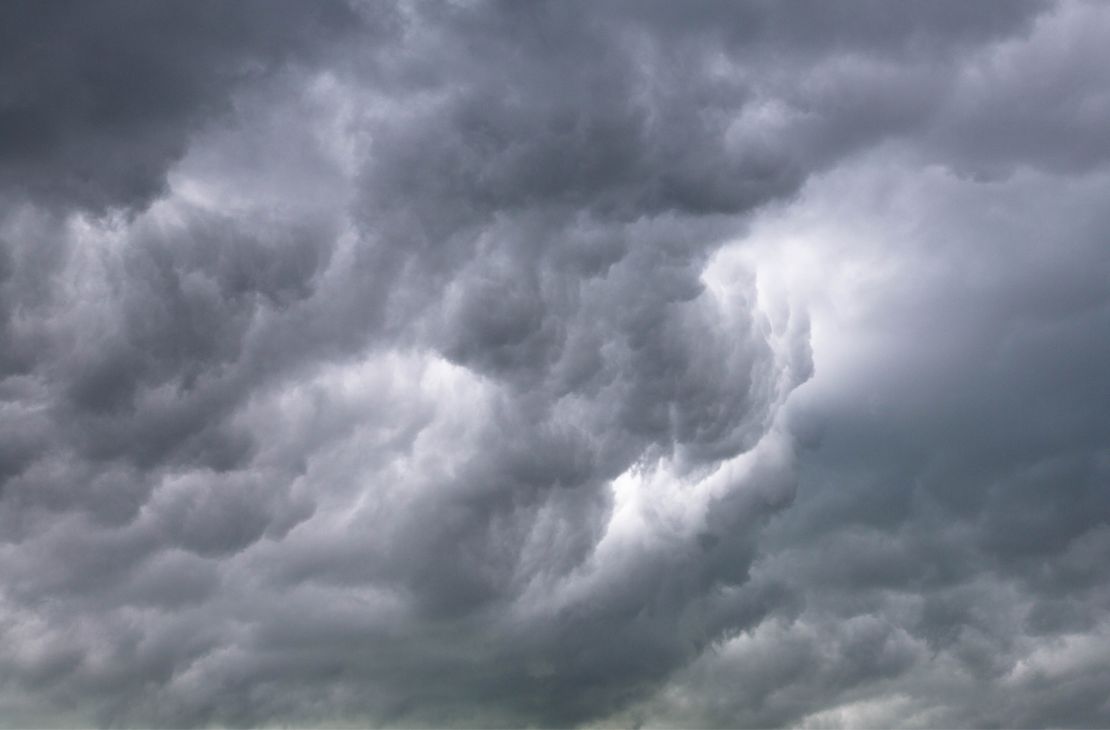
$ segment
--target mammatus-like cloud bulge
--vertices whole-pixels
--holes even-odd
[[[7,5],[0,28],[0,664],[0,713],[10,725],[521,724],[1101,724],[1105,641],[1105,408],[1105,347],[1090,335],[1106,322],[1106,264],[1097,202],[1106,145],[1087,116],[1102,107],[1096,33],[1107,13],[1084,3],[692,3],[155,3]]]

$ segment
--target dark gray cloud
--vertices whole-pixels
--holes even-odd
[[[5,10],[0,124],[0,577],[0,708],[11,725],[382,724],[386,725],[781,724],[1105,725],[1106,476],[1107,262],[1099,193],[1104,187],[1099,29],[1107,13],[1082,3],[694,3],[442,3],[12,5]]]
[[[234,89],[244,83],[256,83],[284,64],[316,55],[362,21],[359,15],[342,2],[326,2],[308,7],[294,2],[248,2],[227,4],[206,0],[182,5],[121,0],[98,5],[62,0],[7,3],[0,14],[0,158],[3,192],[19,191],[64,207],[75,205],[98,211],[111,207],[141,207],[163,192],[166,170],[185,153],[192,133],[209,120],[228,111]]]

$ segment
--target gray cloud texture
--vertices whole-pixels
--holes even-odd
[[[204,725],[1106,726],[1110,721],[1110,562],[1110,262],[1106,243],[1108,10],[1097,3],[337,2],[320,3],[12,3],[0,10],[0,673],[0,720],[9,725],[199,726]]]

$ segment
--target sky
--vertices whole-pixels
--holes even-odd
[[[0,3],[0,725],[14,727],[1110,727],[1110,4],[1092,1],[692,0],[197,0],[193,2],[21,0]]]

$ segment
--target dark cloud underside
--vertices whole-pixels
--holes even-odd
[[[10,726],[383,725],[1105,725],[1108,634],[1110,371],[1110,264],[1104,239],[1106,11],[1095,3],[339,2],[11,3],[0,9],[0,643],[0,717]]]

